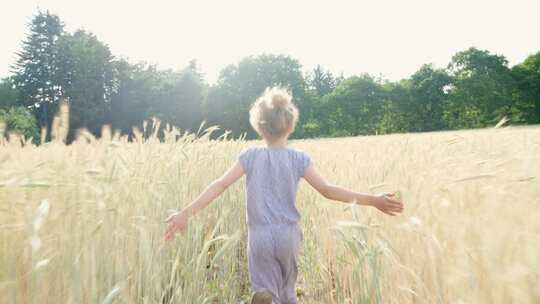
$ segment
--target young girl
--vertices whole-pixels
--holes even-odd
[[[403,206],[392,194],[372,195],[355,192],[330,184],[320,175],[306,153],[286,147],[288,136],[293,132],[298,118],[298,110],[292,102],[292,96],[286,91],[279,88],[268,89],[255,101],[250,111],[250,124],[265,141],[267,145],[249,148],[242,151],[237,161],[223,176],[211,183],[199,197],[181,211],[170,216],[167,220],[169,224],[165,236],[167,240],[172,239],[177,231],[183,232],[187,227],[189,219],[215,199],[246,173],[246,184],[248,239],[248,266],[252,288],[255,292],[252,299],[252,304],[282,304],[297,303],[295,288],[296,283],[299,246],[303,236],[298,224],[300,216],[295,203],[299,179],[303,177],[308,183],[327,199],[374,207],[387,214],[392,216],[402,212]]]

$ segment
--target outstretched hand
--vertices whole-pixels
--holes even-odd
[[[184,233],[188,226],[188,217],[185,213],[181,212],[176,212],[169,216],[165,221],[165,222],[169,224],[165,233],[165,240],[168,241],[172,240],[177,232],[179,232]]]
[[[395,193],[383,193],[385,194],[378,195],[374,207],[382,212],[391,216],[394,216],[403,211],[403,203],[397,198]]]

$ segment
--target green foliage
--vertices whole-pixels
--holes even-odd
[[[18,58],[14,68],[14,81],[19,91],[19,104],[33,107],[36,115],[42,125],[50,124],[53,115],[56,111],[58,102],[63,93],[65,82],[65,76],[61,72],[62,70],[58,52],[57,43],[61,36],[64,32],[63,25],[58,16],[49,13],[39,11],[34,17],[29,26],[30,32],[24,42],[22,51],[17,54]]]
[[[12,107],[8,109],[0,109],[0,121],[4,122],[7,126],[7,132],[14,132],[23,135],[28,139],[33,138],[36,142],[39,138],[39,132],[36,119],[28,110],[23,107]]]
[[[6,109],[17,105],[18,91],[15,87],[15,84],[13,83],[13,79],[14,78],[10,77],[0,81],[0,109]]]
[[[113,85],[113,79],[114,75],[112,63],[113,57],[108,47],[97,39],[95,35],[86,32],[81,29],[72,34],[66,34],[61,37],[58,43],[59,55],[65,77],[64,91],[64,95],[69,98],[70,110],[70,134],[69,139],[73,137],[74,131],[80,128],[85,128],[96,134],[101,128],[101,126],[107,122]]]
[[[325,114],[328,113],[328,106],[324,101],[324,97],[332,92],[344,79],[342,76],[336,77],[329,71],[318,65],[313,70],[305,76],[305,93],[300,103],[300,109],[301,113],[299,123],[293,135],[297,138],[302,138],[317,137],[323,135],[330,136],[329,125],[325,121],[326,117]]]
[[[143,63],[133,65],[124,60],[119,60],[113,63],[113,67],[115,71],[115,84],[111,102],[110,121],[114,129],[118,129],[125,133],[130,133],[132,127],[137,127],[142,128],[142,123],[147,117],[152,101],[156,99],[163,82],[156,68]]]
[[[416,73],[411,76],[410,80],[411,102],[409,103],[410,107],[406,110],[411,116],[409,121],[413,124],[407,129],[413,131],[428,131],[441,130],[447,127],[443,119],[444,108],[448,101],[448,91],[452,82],[450,75],[444,69],[436,69],[431,65],[424,65]]]
[[[178,73],[172,72],[162,73],[165,82],[169,85],[160,92],[161,97],[155,103],[155,108],[149,114],[154,115],[159,118],[164,122],[194,132],[198,130],[203,119],[202,112],[202,106],[205,96],[206,86],[197,68],[195,60],[190,65],[182,71]]]
[[[345,80],[324,98],[324,108],[328,114],[325,118],[326,130],[330,136],[340,135],[359,135],[374,134],[379,131],[379,123],[383,116],[383,110],[386,94],[380,82],[368,75],[355,76]]]
[[[495,124],[506,115],[512,117],[512,109],[513,105],[512,94],[515,85],[513,77],[507,61],[503,56],[493,55],[487,51],[471,48],[465,51],[457,53],[452,59],[449,68],[453,77],[452,89],[450,90],[448,107],[444,115],[449,127],[454,129],[461,128],[471,128],[482,127]]]
[[[527,123],[531,123],[536,124],[540,123],[540,51],[535,54],[531,55],[521,64],[517,65],[512,68],[512,72],[516,81],[517,86],[513,96],[514,98],[514,104],[517,111],[522,114],[523,120]]]
[[[199,71],[194,60],[183,70],[161,70],[145,63],[132,64],[126,60],[115,58],[108,47],[91,33],[82,30],[66,33],[58,16],[38,11],[29,26],[29,32],[14,67],[14,76],[0,81],[0,108],[9,109],[17,105],[30,108],[42,126],[50,126],[59,100],[64,97],[68,98],[71,108],[69,141],[77,128],[86,128],[96,135],[105,123],[125,133],[131,133],[133,126],[142,128],[143,121],[154,117],[185,130],[196,131],[204,119],[210,125],[219,125],[223,131],[230,130],[234,137],[246,133],[248,138],[256,138],[256,134],[250,127],[248,118],[250,106],[266,87],[281,86],[290,90],[300,111],[300,118],[293,137],[348,136],[402,132],[418,132],[492,126],[505,116],[512,124],[529,123],[540,123],[540,52],[530,56],[522,63],[510,68],[505,57],[474,48],[456,53],[447,69],[440,69],[428,64],[424,65],[409,78],[394,82],[377,79],[369,75],[353,76],[347,79],[333,74],[319,65],[304,75],[300,62],[290,56],[268,54],[247,57],[223,69],[216,84],[209,86]]]
[[[336,77],[329,71],[325,70],[318,64],[314,70],[307,75],[306,80],[308,89],[313,91],[317,96],[322,97],[328,94],[333,91],[338,84],[343,81],[343,77]]]
[[[298,61],[287,56],[281,55],[263,55],[255,57],[247,57],[240,61],[238,65],[231,65],[222,70],[218,83],[209,90],[205,114],[211,124],[219,124],[224,129],[231,130],[237,136],[247,131],[248,138],[256,138],[256,133],[249,127],[248,114],[250,106],[266,87],[273,86],[282,86],[288,88],[293,94],[296,103],[302,114],[309,105],[305,99],[305,82],[301,70],[301,66]]]
[[[379,133],[389,133],[413,131],[419,131],[416,127],[418,124],[422,124],[422,122],[418,121],[418,114],[415,101],[411,95],[411,86],[410,81],[404,79],[404,81],[392,83],[390,82],[383,84],[383,87],[385,98],[381,103],[382,116],[378,128]]]
[[[131,133],[131,128],[135,126],[141,128],[143,121],[152,117],[159,118],[164,124],[168,123],[186,130],[197,131],[203,119],[202,108],[207,89],[194,61],[187,68],[180,72],[169,71],[160,71],[156,67],[142,63],[132,65],[123,59],[113,63],[116,72],[115,87],[111,99],[110,121],[115,129],[119,129],[126,133]]]

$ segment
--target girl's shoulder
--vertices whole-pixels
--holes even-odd
[[[255,154],[260,151],[264,147],[260,146],[248,146],[250,147],[246,147],[241,150],[238,157],[241,162],[244,166],[245,167],[247,167],[253,158]]]
[[[299,157],[306,156],[307,156],[307,153],[303,150],[298,148],[292,147],[287,147],[287,151],[295,156]]]
[[[240,151],[240,155],[245,155],[255,153],[258,151],[260,151],[265,148],[262,146],[249,146],[244,148]]]

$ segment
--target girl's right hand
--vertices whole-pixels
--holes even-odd
[[[187,214],[181,211],[172,214],[164,221],[169,224],[167,229],[165,233],[165,241],[169,241],[174,238],[175,234],[179,231],[182,233],[184,233],[188,226],[188,218]]]
[[[377,196],[374,206],[376,208],[382,212],[391,216],[394,216],[403,211],[403,203],[397,198],[395,193],[385,193]]]

